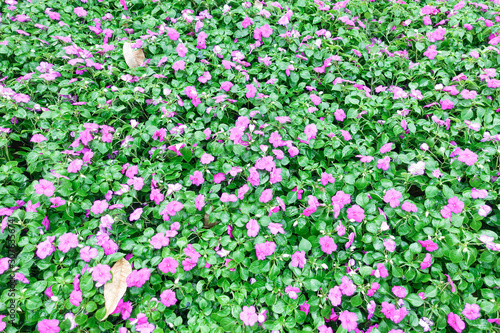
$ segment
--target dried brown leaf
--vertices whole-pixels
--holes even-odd
[[[122,298],[125,293],[127,289],[127,285],[126,280],[128,276],[132,271],[132,268],[130,264],[126,259],[122,258],[114,264],[111,270],[113,276],[112,280],[104,285],[104,294],[106,313],[101,321],[105,320],[112,312],[114,312],[119,302]]]
[[[123,46],[123,53],[125,60],[127,64],[130,68],[134,68],[138,67],[142,65],[145,59],[145,57],[144,53],[142,49],[138,49],[134,50],[131,46],[132,44],[128,42],[125,42]]]

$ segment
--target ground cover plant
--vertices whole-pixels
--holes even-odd
[[[0,332],[321,332],[409,333],[414,332],[500,332],[500,268],[499,211],[500,113],[498,68],[500,63],[500,2],[496,1],[424,1],[348,0],[337,2],[303,0],[256,2],[120,0],[112,1],[5,0],[1,3],[0,56]]]

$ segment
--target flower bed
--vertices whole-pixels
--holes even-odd
[[[6,0],[1,6],[0,45],[0,182],[0,332],[63,332],[362,332],[366,333],[455,332],[500,332],[499,158],[500,154],[499,47],[500,8],[498,0],[479,2],[342,1],[337,3],[305,0],[275,2],[108,0],[74,2]]]

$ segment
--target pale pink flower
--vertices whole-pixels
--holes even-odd
[[[253,326],[258,320],[258,315],[254,306],[243,306],[243,309],[239,316],[240,320],[242,320],[245,326]]]
[[[250,237],[256,237],[260,229],[260,227],[258,223],[255,219],[250,219],[248,223],[246,225],[247,231],[247,235]]]
[[[332,238],[328,236],[324,236],[320,238],[319,241],[321,248],[322,251],[327,254],[330,254],[337,250],[337,246]]]
[[[296,251],[292,256],[291,265],[292,267],[296,267],[303,268],[306,263],[305,252],[306,251]]]
[[[464,309],[462,313],[464,316],[466,318],[470,320],[475,320],[479,318],[480,318],[481,314],[480,313],[480,306],[476,304],[472,304],[466,303]]]

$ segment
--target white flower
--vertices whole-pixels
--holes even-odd
[[[419,162],[412,164],[409,166],[408,171],[413,175],[423,175],[425,171],[425,164],[423,161],[419,161]]]

